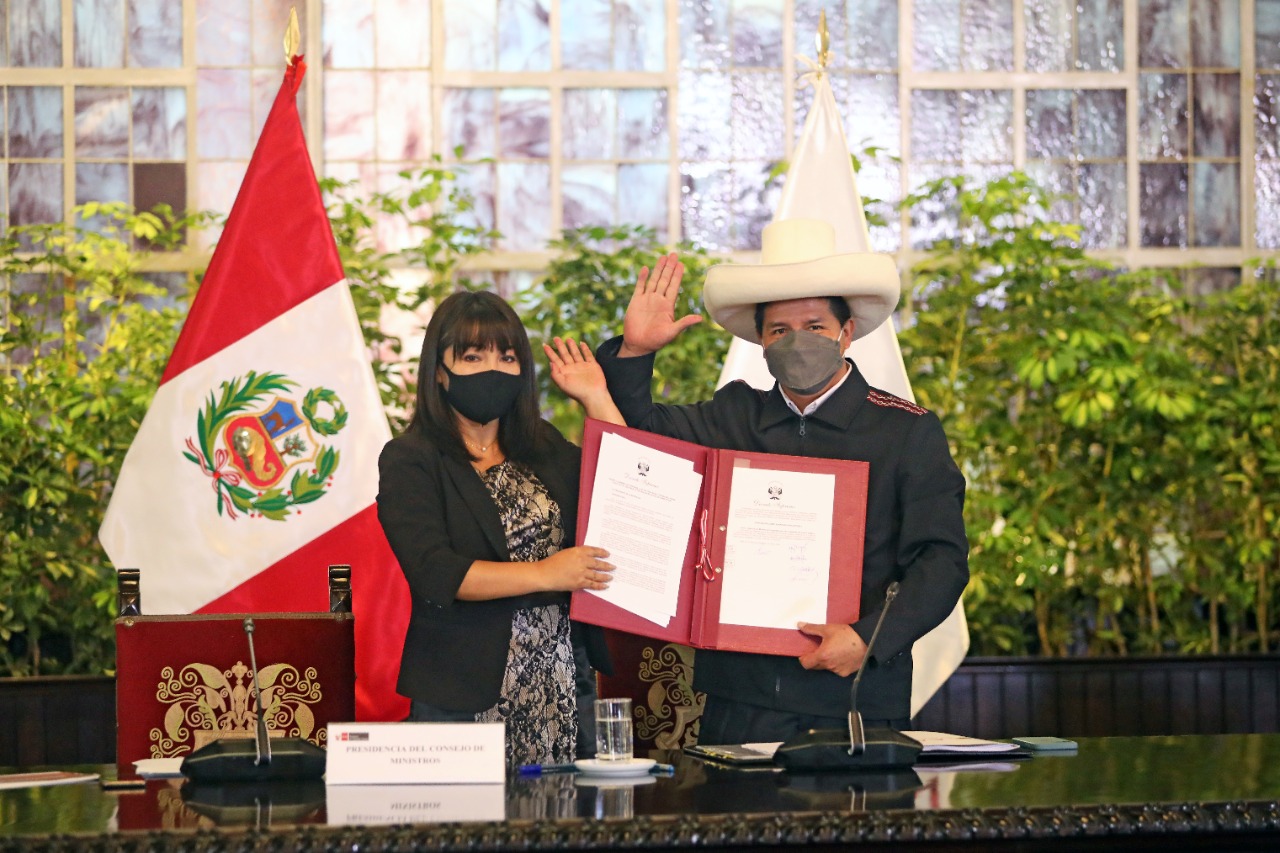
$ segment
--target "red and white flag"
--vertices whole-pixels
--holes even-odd
[[[140,569],[144,614],[325,611],[328,607],[327,566],[351,564],[356,637],[356,713],[362,720],[402,720],[409,706],[394,690],[408,614],[408,589],[376,518],[377,456],[391,435],[303,135],[295,101],[306,67],[294,56],[263,129],[227,223],[149,409],[123,463],[99,536],[115,567]]]
[[[858,192],[848,145],[827,74],[813,70],[804,77],[813,83],[815,96],[791,160],[775,219],[807,218],[825,220],[835,228],[837,253],[872,252],[861,196]],[[969,634],[961,602],[944,621],[914,644],[911,716],[915,716],[962,662],[969,648]],[[870,385],[914,402],[914,398],[891,319],[867,335],[853,342],[847,353]],[[741,378],[756,388],[769,389],[775,383],[765,363],[762,347],[734,337],[720,377],[720,386]]]

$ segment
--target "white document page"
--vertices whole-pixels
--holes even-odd
[[[795,629],[798,622],[826,623],[835,487],[835,475],[736,467],[732,474],[721,599],[720,623],[740,626]]]
[[[682,566],[703,477],[695,472],[689,460],[649,448],[612,433],[601,436],[588,525],[583,544],[605,548],[611,553],[607,560],[617,566],[608,589],[589,593],[661,626],[667,626],[677,609]]]

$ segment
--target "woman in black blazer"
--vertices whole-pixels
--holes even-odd
[[[610,670],[600,629],[568,624],[569,591],[606,588],[613,567],[604,548],[574,547],[581,451],[538,415],[531,349],[524,328],[510,306],[494,293],[457,293],[439,303],[426,330],[420,362],[416,410],[407,431],[387,444],[381,453],[378,512],[381,525],[407,579],[412,602],[397,690],[411,699],[410,721],[501,721],[506,724],[508,764],[568,762],[575,757],[578,725],[575,679],[585,654],[597,669]],[[588,347],[557,339],[557,350],[547,349],[557,385],[585,406],[591,416],[622,423]]]

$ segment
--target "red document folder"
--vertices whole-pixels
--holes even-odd
[[[703,475],[702,487],[684,558],[676,616],[664,627],[581,590],[572,595],[571,617],[578,621],[699,648],[797,656],[816,648],[819,642],[797,630],[724,624],[719,620],[731,483],[734,469],[743,466],[769,470],[830,474],[836,477],[826,622],[850,624],[858,618],[859,611],[869,463],[863,462],[714,449],[648,432],[588,419],[583,434],[583,459],[577,529],[581,538],[587,531],[602,433],[616,433],[634,442],[690,461],[695,471]]]

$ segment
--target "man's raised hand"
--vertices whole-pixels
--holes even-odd
[[[686,329],[702,321],[701,315],[691,314],[676,320],[675,315],[675,304],[684,269],[674,252],[657,259],[652,272],[646,267],[641,270],[624,318],[623,343],[618,356],[625,357],[647,355],[667,345]]]

